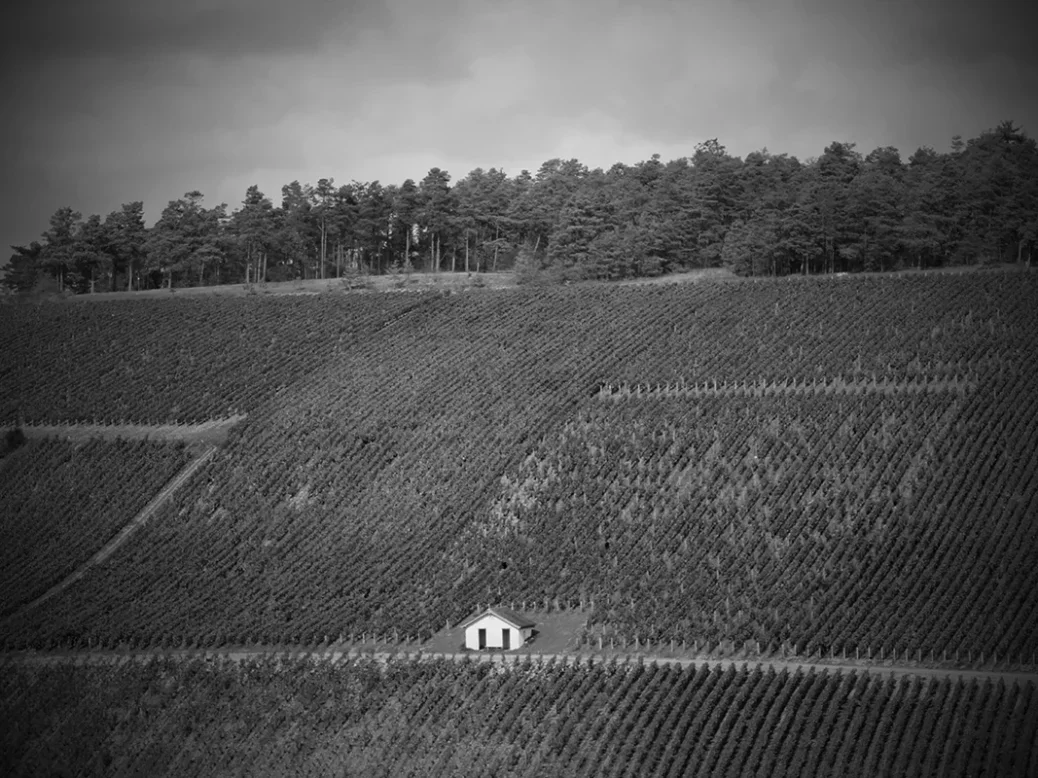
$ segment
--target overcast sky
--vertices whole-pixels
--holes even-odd
[[[1031,38],[1036,22],[1019,2],[787,0],[111,0],[32,0],[3,26],[1,265],[9,257],[7,246],[37,239],[60,206],[103,215],[132,200],[143,200],[150,225],[169,201],[198,188],[208,203],[237,207],[253,183],[279,204],[281,186],[295,179],[399,183],[439,166],[457,180],[476,167],[535,171],[546,159],[576,157],[590,167],[637,162],[659,152],[664,160],[691,155],[697,142],[716,137],[739,157],[762,147],[807,159],[835,140],[856,142],[861,152],[892,144],[906,157],[922,144],[946,151],[954,134],[969,138],[1009,117],[1038,136],[1038,49]]]

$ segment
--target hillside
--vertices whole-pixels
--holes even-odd
[[[866,673],[845,674],[599,663],[524,662],[513,665],[446,661],[393,661],[384,666],[367,659],[337,662],[278,658],[237,664],[226,660],[160,661],[79,667],[68,665],[0,669],[0,768],[9,776],[70,773],[88,775],[177,775],[550,776],[1029,776],[1038,770],[1038,699],[1032,686],[945,679],[885,679]]]
[[[0,387],[0,419],[10,422],[201,422],[252,410],[299,378],[413,306],[421,298],[414,295],[355,295],[344,297],[329,296],[241,298],[133,299],[83,305],[72,304],[8,305],[0,307],[0,351],[3,355],[4,379]]]
[[[0,501],[4,514],[0,529],[0,618],[38,596],[88,558],[134,516],[181,466],[186,458],[183,448],[175,443],[90,440],[78,443],[51,438],[30,441],[6,461],[0,462]]]
[[[0,625],[4,646],[314,643],[363,631],[428,636],[488,601],[591,607],[588,640],[755,641],[767,650],[879,652],[1030,664],[1038,645],[1038,606],[1035,376],[1038,282],[1032,273],[1020,272],[934,276],[819,278],[629,288],[585,287],[415,294],[100,302],[87,306],[4,307],[0,327],[6,369],[0,404],[8,420],[194,421],[248,411],[218,454],[115,556],[38,612]]]

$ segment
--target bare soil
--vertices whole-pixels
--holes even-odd
[[[101,292],[92,294],[51,296],[70,302],[83,302],[134,299],[166,299],[182,297],[224,297],[310,295],[364,291],[380,292],[403,291],[461,291],[509,288],[517,286],[512,272],[481,273],[445,272],[436,273],[420,272],[379,275],[358,275],[344,278],[318,279],[213,286],[183,287],[126,292]]]
[[[220,446],[225,442],[232,427],[245,419],[246,415],[238,415],[225,419],[213,420],[197,424],[142,425],[138,424],[32,424],[20,426],[27,439],[56,437],[71,441],[84,441],[96,438],[132,440],[151,440],[180,441],[188,444],[190,449],[200,451],[212,446]]]
[[[591,614],[578,610],[548,612],[542,611],[523,611],[522,614],[534,622],[533,638],[520,648],[498,653],[514,655],[570,652],[578,649],[580,637]],[[464,647],[464,631],[461,625],[456,625],[451,628],[442,630],[421,645],[422,651],[448,654],[467,651]]]

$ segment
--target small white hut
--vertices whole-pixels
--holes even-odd
[[[534,622],[516,612],[506,608],[489,608],[463,625],[465,636],[465,648],[473,650],[499,649],[508,650],[520,648],[532,637]]]

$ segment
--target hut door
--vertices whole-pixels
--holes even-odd
[[[510,629],[504,628],[502,631],[502,647],[506,650],[510,649]]]
[[[482,628],[478,630],[478,647],[481,651],[486,648],[486,629]]]

